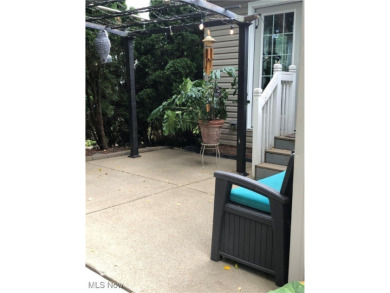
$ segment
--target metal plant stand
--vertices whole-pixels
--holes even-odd
[[[215,150],[216,158],[216,166],[218,161],[218,156],[220,159],[219,143],[215,144],[207,144],[201,143],[201,148],[200,152],[202,160],[202,169],[204,166],[204,155],[205,149],[211,149]]]

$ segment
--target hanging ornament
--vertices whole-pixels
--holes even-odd
[[[106,30],[100,30],[95,40],[95,44],[96,50],[100,58],[102,63],[107,63],[111,62],[112,58],[108,58],[109,56],[111,44],[109,38],[108,39],[108,34]]]
[[[210,36],[210,30],[207,30],[207,34],[208,34],[202,42],[204,42],[205,50],[204,58],[205,70],[206,74],[209,75],[211,70],[212,70],[212,61],[214,56],[213,49],[213,45],[215,41],[215,39]]]

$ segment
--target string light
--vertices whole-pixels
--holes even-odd
[[[202,30],[204,29],[203,19],[201,19],[201,23],[199,25],[199,29]]]
[[[233,35],[234,34],[233,25],[231,25],[229,33],[231,34],[229,35]]]

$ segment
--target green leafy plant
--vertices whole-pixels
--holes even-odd
[[[217,119],[226,119],[227,115],[226,106],[226,101],[228,98],[228,91],[218,85],[218,81],[221,77],[222,71],[232,78],[231,87],[234,90],[233,95],[237,94],[237,79],[234,67],[226,67],[226,68],[215,70],[210,73],[207,80],[200,80],[192,81],[187,78],[180,84],[175,95],[171,98],[164,102],[152,112],[148,119],[148,123],[157,120],[162,119],[163,131],[164,135],[173,134],[180,130],[183,131],[194,129],[198,126],[198,120],[209,121]]]
[[[95,146],[96,145],[96,141],[90,140],[86,140],[85,145],[85,146],[90,147],[91,146]]]
[[[275,290],[270,291],[267,293],[304,293],[304,289],[305,287],[303,283],[303,282],[294,281],[284,285],[284,286],[279,288]]]

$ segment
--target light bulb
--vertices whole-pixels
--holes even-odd
[[[232,24],[229,32],[231,36],[232,34],[233,36],[234,32],[233,27]]]
[[[199,29],[202,30],[204,29],[203,19],[202,21],[201,19],[201,22],[199,26]]]

